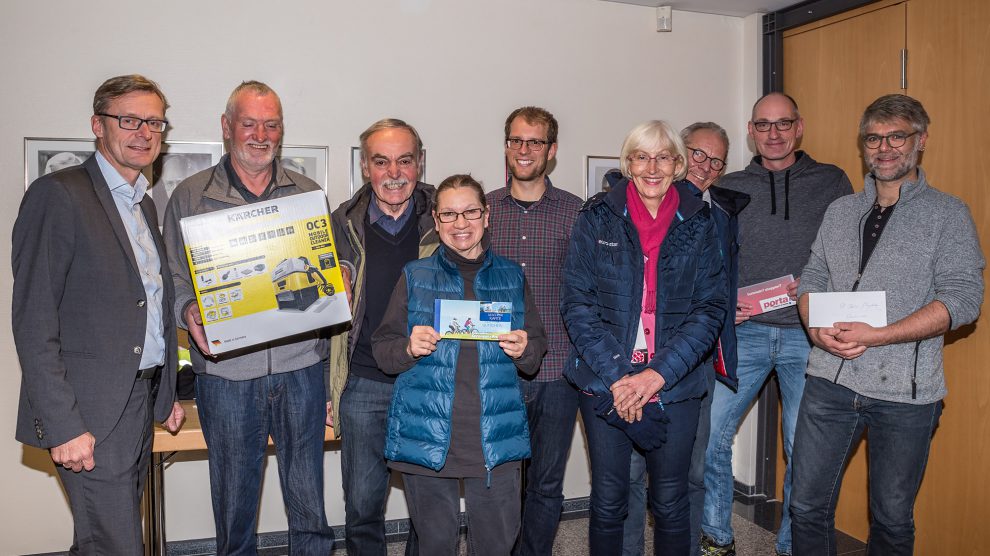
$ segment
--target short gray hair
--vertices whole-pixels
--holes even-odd
[[[906,120],[917,133],[925,133],[930,123],[930,119],[922,104],[917,100],[909,96],[901,94],[889,94],[880,97],[871,103],[865,110],[860,122],[859,132],[861,137],[865,136],[868,125],[882,122],[886,123],[898,119]]]
[[[688,167],[686,149],[682,139],[667,122],[660,120],[651,120],[638,125],[629,132],[622,145],[620,153],[620,171],[627,179],[632,177],[629,171],[628,158],[633,151],[658,151],[667,150],[680,157],[681,168],[674,177],[678,181],[686,176]]]
[[[728,154],[730,143],[726,130],[719,125],[713,122],[696,122],[684,128],[680,133],[682,139],[686,144],[689,137],[696,132],[702,130],[709,130],[717,134],[723,142],[725,146],[726,154]]]
[[[258,96],[274,95],[279,105],[279,110],[280,118],[282,115],[282,108],[280,98],[276,92],[269,86],[262,82],[254,80],[244,81],[233,90],[228,98],[225,109],[225,114],[228,120],[232,120],[234,115],[234,110],[237,98],[240,93],[245,90],[253,92]]]
[[[166,97],[157,83],[139,74],[129,74],[110,78],[103,82],[94,94],[93,107],[93,114],[105,113],[108,109],[111,102],[120,97],[133,92],[149,92],[155,94],[161,99],[163,106],[163,111],[169,107]]]
[[[369,139],[374,133],[387,129],[403,129],[409,132],[414,138],[414,156],[418,165],[421,158],[421,153],[423,148],[423,144],[419,134],[414,127],[402,120],[397,118],[384,118],[374,123],[360,135],[360,140],[361,158],[367,160],[367,143]]]

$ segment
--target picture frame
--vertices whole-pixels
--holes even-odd
[[[70,166],[81,164],[96,150],[94,138],[85,139],[24,137],[24,174],[25,178],[24,189],[26,190],[33,181],[53,171]]]
[[[280,162],[284,168],[300,173],[318,183],[325,193],[327,192],[328,174],[328,146],[300,145],[283,145],[280,150]]]
[[[585,162],[586,199],[589,199],[596,194],[603,191],[607,191],[608,187],[605,181],[605,174],[614,169],[619,169],[619,157],[611,156],[585,155]]]
[[[351,147],[349,196],[353,197],[354,193],[360,189],[364,185],[365,181],[361,167],[361,151],[360,147]],[[426,148],[421,151],[418,180],[422,181],[426,174]]]
[[[222,142],[206,141],[165,141],[162,146],[161,153],[151,167],[151,175],[149,192],[156,207],[159,226],[163,226],[165,211],[171,195],[180,182],[196,173],[219,164],[224,152]]]

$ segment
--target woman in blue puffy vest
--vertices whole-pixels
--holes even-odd
[[[702,398],[706,392],[706,378],[696,369],[713,346],[726,313],[727,286],[712,219],[706,205],[681,181],[686,173],[686,150],[680,136],[664,121],[652,121],[637,126],[628,135],[621,149],[620,167],[623,177],[609,190],[585,202],[574,228],[563,274],[561,312],[575,351],[563,374],[583,392],[579,405],[588,441],[592,482],[589,532],[591,556],[622,553],[623,521],[628,510],[630,452],[636,448],[645,454],[649,479],[649,505],[655,518],[654,545],[655,554],[688,555],[692,541],[689,530],[688,473]]]
[[[455,554],[457,549],[461,484],[464,490],[470,552],[503,556],[509,554],[520,529],[520,463],[530,455],[527,415],[517,382],[517,371],[529,375],[536,373],[547,347],[543,327],[520,265],[492,253],[487,242],[488,210],[482,186],[468,175],[453,175],[442,182],[435,191],[433,215],[442,244],[434,255],[405,265],[381,324],[372,337],[374,358],[385,373],[398,374],[388,417],[385,454],[391,468],[402,472],[406,500],[422,554]],[[434,327],[435,301],[440,299],[511,302],[511,330],[494,341],[443,339]]]

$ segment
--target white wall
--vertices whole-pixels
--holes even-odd
[[[283,3],[178,0],[152,4],[109,0],[97,2],[5,2],[0,9],[0,105],[3,109],[0,143],[0,185],[5,201],[0,208],[0,313],[10,315],[10,232],[23,189],[23,137],[88,137],[92,93],[105,77],[137,71],[160,82],[170,99],[171,140],[220,140],[219,117],[229,91],[244,78],[266,81],[280,93],[286,113],[286,144],[330,145],[330,202],[334,207],[348,196],[349,150],[362,130],[382,116],[401,117],[419,128],[428,149],[427,180],[435,183],[451,173],[470,171],[492,189],[503,180],[502,127],[505,114],[524,103],[542,105],[554,112],[561,124],[557,165],[551,175],[556,185],[583,196],[583,156],[616,154],[626,131],[643,119],[668,118],[677,128],[699,119],[721,122],[733,138],[731,169],[739,169],[749,157],[742,139],[752,95],[753,58],[757,35],[752,20],[678,12],[673,33],[656,33],[654,9],[594,0],[502,0],[478,3],[455,0],[366,0],[362,2],[291,1]],[[8,362],[0,380],[0,471],[8,504],[0,524],[0,554],[65,550],[71,542],[71,517],[46,453],[21,447],[13,438],[20,374],[7,318],[0,319],[0,360]],[[214,536],[205,460],[174,462],[166,472],[169,541]],[[274,460],[269,458],[258,530],[286,530]],[[566,497],[585,496],[589,491],[583,438],[576,436],[565,488]],[[333,524],[343,523],[338,454],[331,450],[326,456],[328,517]],[[393,491],[387,517],[405,516],[401,494]]]

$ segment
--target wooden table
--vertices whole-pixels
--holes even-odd
[[[166,553],[165,526],[164,473],[165,463],[177,452],[200,450],[206,450],[207,446],[203,435],[197,407],[194,400],[180,401],[185,411],[185,421],[179,432],[175,434],[170,433],[157,424],[155,425],[153,446],[152,461],[149,467],[148,488],[145,500],[147,520],[145,534],[145,553],[154,556],[162,556]],[[332,426],[326,428],[324,441],[335,440]],[[272,439],[269,438],[268,444],[273,445]]]

